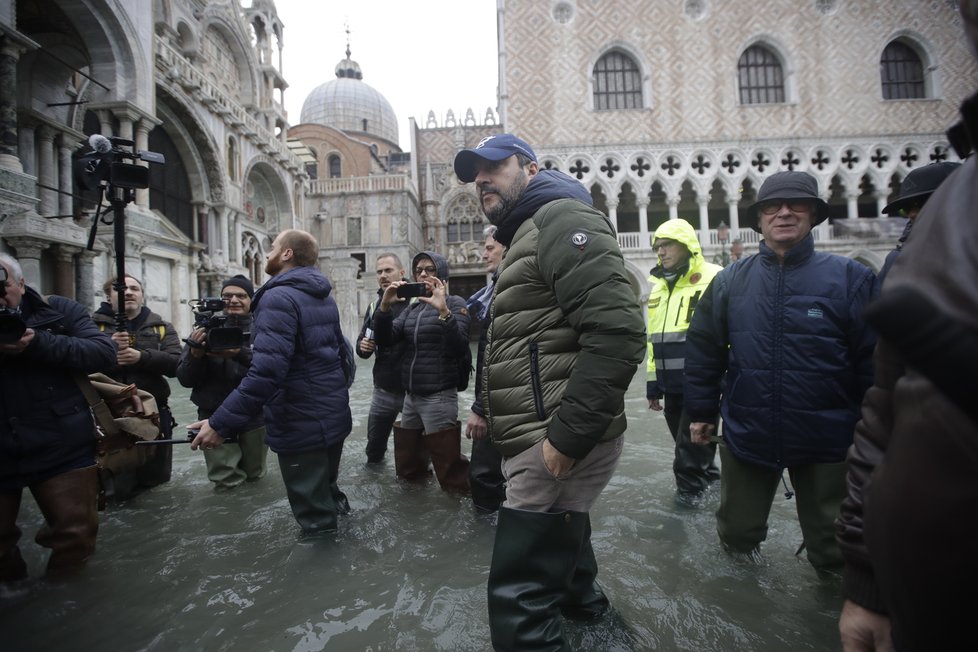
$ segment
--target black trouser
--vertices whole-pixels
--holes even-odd
[[[690,420],[683,407],[683,394],[666,394],[664,398],[664,415],[675,445],[675,451],[673,467],[678,491],[685,493],[699,493],[706,489],[709,484],[719,479],[720,474],[715,462],[716,444],[701,445],[691,442],[689,432]]]
[[[474,505],[483,510],[491,512],[498,510],[505,498],[505,483],[501,468],[502,456],[494,447],[488,435],[480,439],[473,439],[470,458],[469,475],[472,500]]]

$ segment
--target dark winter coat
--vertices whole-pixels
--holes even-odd
[[[606,217],[591,207],[589,193],[577,180],[550,170],[542,170],[533,177],[511,214],[499,224],[496,240],[509,247],[500,267],[490,314],[490,324],[484,362],[482,398],[493,445],[505,456],[514,456],[546,438],[563,454],[581,460],[600,442],[620,437],[625,431],[624,395],[645,354],[645,328],[613,228]]]
[[[133,320],[129,320],[130,337],[136,337],[132,346],[142,352],[139,361],[133,365],[115,366],[107,372],[110,377],[125,384],[133,383],[138,387],[151,393],[161,408],[167,406],[171,390],[166,377],[175,377],[177,365],[181,354],[181,346],[179,336],[171,323],[164,321],[162,317],[143,306],[139,315]],[[107,303],[103,303],[92,317],[101,331],[111,335],[116,330],[115,310]]]
[[[880,321],[874,385],[866,394],[849,457],[848,492],[835,527],[845,562],[843,596],[872,611],[890,614],[895,645],[902,650],[954,649],[972,636],[978,561],[974,554],[978,544],[978,408],[974,407],[978,386],[973,359],[978,348],[978,260],[975,255],[978,230],[974,209],[978,202],[978,162],[973,155],[934,192],[914,222],[914,228],[888,276],[874,311],[888,305],[887,319]],[[962,113],[978,146],[978,97],[968,99]]]
[[[276,275],[257,291],[253,299],[254,333],[252,362],[246,376],[210,418],[210,425],[222,435],[244,431],[263,407],[268,446],[276,453],[297,453],[323,449],[343,441],[352,429],[349,397],[339,355],[341,336],[338,307],[332,297],[330,283],[319,271],[311,267],[295,267]]]
[[[247,342],[233,358],[227,358],[208,354],[199,358],[191,354],[192,348],[189,344],[184,347],[177,369],[177,377],[182,386],[192,389],[191,400],[198,408],[198,419],[208,419],[246,375],[252,359],[252,349],[250,341],[253,318],[251,314],[233,316],[227,324],[242,328]],[[250,431],[262,425],[262,419],[259,414],[243,431]]]
[[[876,337],[863,319],[863,309],[877,293],[877,281],[872,271],[852,259],[815,251],[811,234],[785,254],[783,265],[763,241],[758,254],[736,262],[718,273],[700,301],[687,334],[684,404],[693,422],[714,422],[719,411],[723,420],[723,437],[732,454],[742,461],[774,468],[842,461],[849,445],[863,395],[872,382],[872,354]]]
[[[440,320],[438,311],[427,303],[415,300],[395,319],[392,312],[376,311],[374,321],[376,342],[382,346],[389,346],[402,340],[406,345],[401,364],[402,383],[406,391],[420,395],[428,395],[457,387],[459,358],[468,350],[470,319],[464,298],[451,295],[446,297],[446,303],[452,314],[447,321]],[[429,257],[436,266],[438,278],[445,282],[450,278],[447,260],[438,253],[425,251],[420,254]]]
[[[373,385],[392,393],[400,393],[404,391],[402,378],[401,363],[406,345],[403,340],[386,346],[376,346],[374,352],[365,354],[360,351],[360,342],[365,339],[366,329],[376,330],[374,324],[374,314],[379,303],[383,290],[379,289],[377,300],[372,302],[365,313],[363,322],[354,348],[358,356],[365,359],[375,354],[375,360],[373,368]],[[409,306],[409,301],[399,301],[391,304],[391,312],[395,318]],[[376,345],[376,334],[374,338]]]
[[[117,359],[115,345],[108,336],[101,333],[83,307],[69,298],[49,296],[47,303],[30,287],[21,302],[22,319],[36,332],[32,343],[20,354],[0,354],[0,491],[11,491],[74,469],[87,467],[95,464],[95,437],[94,424],[87,402],[75,380],[75,374],[84,375],[109,369]]]

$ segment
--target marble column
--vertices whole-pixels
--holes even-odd
[[[71,193],[73,188],[72,175],[72,148],[67,145],[67,134],[62,134],[60,138],[60,144],[57,151],[59,160],[58,172],[59,180],[58,186],[63,192],[57,195],[59,204],[58,215],[63,216],[72,216],[73,212],[73,199]]]
[[[144,120],[137,123],[135,130],[135,150],[140,150],[144,151],[148,150],[148,136],[151,126]],[[149,190],[148,189],[135,189],[135,201],[136,205],[149,208]],[[137,164],[146,167],[150,164],[146,162],[140,162]]]
[[[35,126],[32,124],[22,124],[19,129],[18,134],[18,150],[20,163],[25,174],[37,177],[36,161],[35,158],[35,148],[34,146],[36,134]]]
[[[57,187],[57,171],[54,153],[55,149],[54,145],[55,131],[47,125],[41,125],[37,131],[39,142],[39,163],[37,176],[40,183],[50,188]],[[45,188],[38,188],[40,201],[39,212],[42,216],[47,217],[58,214],[58,199],[56,191]]]
[[[76,286],[77,290],[76,301],[86,308],[89,312],[93,312],[97,308],[94,281],[94,259],[101,254],[83,248],[77,256],[76,273]]]
[[[710,243],[710,232],[708,210],[708,206],[710,198],[708,194],[706,197],[698,197],[699,236],[701,247]]]
[[[19,147],[17,117],[17,78],[16,71],[21,49],[5,36],[0,38],[0,167],[9,169],[19,172],[24,171],[19,156]]]
[[[74,265],[75,255],[81,251],[80,248],[62,244],[54,246],[55,260],[56,260],[54,286],[53,293],[57,295],[64,296],[72,299],[76,299],[76,282]]]
[[[648,197],[641,198],[637,197],[636,201],[639,217],[639,249],[644,251],[651,248],[651,244],[648,223],[648,217],[647,208],[649,201]]]
[[[739,233],[740,229],[739,224],[739,215],[738,208],[739,198],[728,199],[727,203],[728,207],[728,221],[730,228],[730,239],[732,241],[740,237]]]
[[[618,202],[610,200],[607,203],[608,213],[608,217],[611,224],[616,234],[618,233],[617,212]]]
[[[41,260],[42,252],[49,247],[49,243],[35,238],[25,237],[6,237],[7,243],[15,249],[16,253],[15,257],[21,265],[26,283],[40,292],[42,291],[41,278]]]
[[[666,201],[668,209],[668,219],[673,220],[678,219],[678,205],[680,201],[680,197],[677,195],[673,196],[667,196]]]
[[[847,214],[847,218],[852,219],[858,217],[858,193],[854,192],[846,192]]]

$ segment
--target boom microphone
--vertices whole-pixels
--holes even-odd
[[[109,139],[99,134],[93,134],[89,136],[88,142],[90,147],[98,153],[101,154],[109,153],[112,149],[112,144]]]

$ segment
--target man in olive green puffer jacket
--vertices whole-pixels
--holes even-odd
[[[621,455],[625,425],[624,394],[645,353],[645,332],[643,314],[631,287],[613,228],[606,217],[592,208],[590,195],[578,181],[556,171],[539,169],[533,149],[514,135],[502,134],[486,138],[476,147],[458,152],[454,167],[460,181],[475,183],[486,218],[498,227],[496,240],[508,247],[495,288],[482,382],[482,397],[492,442],[502,454],[507,499],[500,510],[488,587],[490,627],[495,650],[562,649],[561,617],[591,618],[604,614],[609,602],[595,581],[597,567],[590,541],[589,510],[610,479]]]

